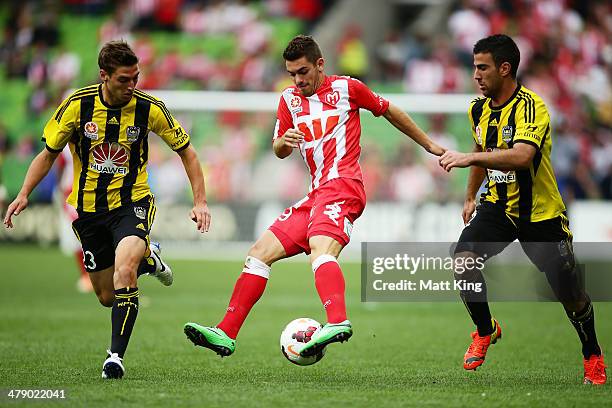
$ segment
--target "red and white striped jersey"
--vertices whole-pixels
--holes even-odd
[[[360,144],[361,130],[359,108],[369,109],[376,117],[384,114],[388,108],[389,102],[373,92],[359,80],[345,76],[327,76],[322,84],[312,96],[304,97],[296,86],[291,86],[283,91],[280,99],[273,139],[280,137],[290,128],[297,128],[305,134],[304,141],[300,146],[300,152],[309,170],[311,178],[310,192],[330,180],[340,178],[356,179],[362,181],[362,174],[359,162],[361,148]]]

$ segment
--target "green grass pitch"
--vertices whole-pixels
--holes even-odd
[[[297,367],[285,360],[279,349],[279,335],[285,324],[297,317],[308,316],[324,322],[324,314],[314,288],[312,273],[307,263],[280,263],[274,266],[268,288],[243,327],[234,356],[222,360],[211,351],[191,346],[182,333],[182,325],[189,320],[214,325],[222,315],[243,262],[172,261],[176,280],[171,288],[162,287],[154,278],[144,277],[139,280],[141,309],[125,360],[126,376],[120,381],[101,380],[101,366],[110,338],[110,310],[100,306],[93,294],[78,294],[75,289],[77,275],[74,262],[54,249],[2,244],[0,251],[2,285],[0,289],[0,389],[66,389],[67,401],[37,401],[36,407],[51,406],[164,406],[232,407],[403,406],[607,406],[612,400],[612,386],[594,387],[581,385],[582,365],[579,342],[560,305],[553,303],[494,303],[491,308],[503,327],[503,339],[490,349],[485,365],[474,373],[462,370],[462,357],[469,342],[470,321],[461,303],[399,303],[361,304],[358,264],[343,265],[347,281],[347,304],[355,332],[350,342],[330,346],[323,361],[311,367]],[[606,352],[612,350],[612,303],[597,303],[596,315],[600,344]],[[0,397],[1,406],[21,405]]]

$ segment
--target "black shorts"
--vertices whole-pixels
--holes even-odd
[[[485,202],[478,206],[476,213],[463,230],[456,247],[453,253],[470,252],[489,258],[500,253],[512,242],[518,239],[525,253],[539,270],[548,274],[560,270],[568,270],[573,268],[575,264],[572,243],[573,237],[569,227],[568,217],[564,214],[549,220],[537,222],[529,222],[507,215],[504,210],[503,206]]]
[[[79,212],[79,218],[72,223],[73,229],[82,246],[85,267],[88,272],[94,272],[102,270],[114,265],[115,259],[115,250],[119,242],[124,238],[130,236],[137,236],[144,240],[148,248],[150,230],[153,223],[156,211],[153,196],[148,196],[138,201],[103,213],[91,213]]]

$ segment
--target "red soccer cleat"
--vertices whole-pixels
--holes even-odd
[[[584,379],[583,383],[586,384],[602,385],[606,383],[607,378],[606,373],[606,367],[607,367],[604,363],[603,354],[601,355],[591,355],[588,360],[584,358]]]
[[[494,319],[491,320],[494,327],[494,330],[492,334],[485,336],[479,336],[477,331],[471,333],[472,338],[473,340],[464,356],[464,369],[469,370],[474,370],[484,363],[485,357],[488,349],[491,344],[495,344],[502,335],[501,328],[498,322]]]

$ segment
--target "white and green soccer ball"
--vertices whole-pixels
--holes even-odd
[[[325,353],[325,348],[314,356],[306,357],[300,357],[299,352],[311,339],[314,333],[322,328],[321,324],[315,320],[310,318],[299,318],[290,322],[281,333],[280,340],[281,351],[286,358],[294,364],[302,366],[311,365],[321,360]]]

